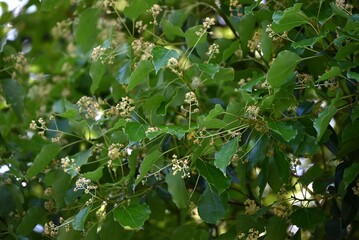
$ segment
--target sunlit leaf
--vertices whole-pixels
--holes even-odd
[[[96,169],[96,170],[84,173],[85,174],[82,174],[83,177],[91,180],[97,182],[100,180],[103,175],[103,170],[104,166],[101,166]]]
[[[147,2],[149,1],[143,0],[130,0],[128,3],[127,7],[124,10],[124,15],[130,19],[134,22],[141,14],[145,13],[147,9],[149,9],[148,3]]]
[[[207,33],[206,32],[202,35],[198,36],[196,33],[203,27],[201,26],[195,26],[190,28],[185,32],[185,36],[188,49],[189,48],[194,47],[200,43],[204,43],[205,42],[207,37]]]
[[[114,220],[118,222],[124,227],[130,228],[133,229],[138,229],[142,227],[144,223],[149,217],[151,212],[150,208],[145,204],[133,203],[129,205],[128,206],[124,205],[119,206],[113,210],[114,218]]]
[[[318,78],[318,81],[322,81],[339,76],[341,75],[341,71],[339,67],[335,66],[333,67],[332,67],[322,75]]]
[[[125,132],[128,136],[131,142],[136,142],[140,141],[146,137],[146,131],[148,127],[146,125],[136,122],[128,122],[125,127]]]
[[[300,10],[302,5],[302,3],[295,3],[293,7],[287,8],[283,11],[278,11],[274,13],[272,18],[273,20],[272,29],[277,33],[283,33],[284,31],[288,31],[295,27],[305,24],[306,24],[310,21],[309,20],[305,13]]]

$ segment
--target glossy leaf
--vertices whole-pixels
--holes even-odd
[[[186,188],[184,180],[181,175],[182,174],[178,173],[174,176],[173,173],[169,173],[166,175],[165,182],[166,182],[168,186],[168,190],[171,194],[173,202],[175,203],[178,208],[188,208],[189,194]]]
[[[274,13],[272,18],[273,20],[272,29],[277,33],[283,33],[284,31],[288,31],[294,28],[295,27],[300,26],[309,22],[309,20],[305,13],[300,10],[302,5],[302,3],[297,3],[292,7],[288,8],[283,11],[278,11]]]
[[[88,207],[82,208],[79,212],[75,217],[74,221],[72,222],[72,226],[74,229],[75,230],[84,230],[84,225],[87,217],[91,210],[91,208],[89,205]]]
[[[162,153],[156,150],[151,153],[145,156],[145,157],[142,162],[139,170],[139,174],[137,177],[135,181],[135,185],[138,185],[149,171],[150,171],[155,163],[162,158]]]
[[[132,73],[130,77],[127,89],[129,91],[133,90],[136,86],[142,83],[146,83],[148,81],[149,73],[153,68],[153,66],[151,62],[147,60],[143,61],[141,61],[136,68]]]
[[[202,194],[199,200],[198,205],[198,211],[199,215],[204,222],[215,224],[223,218],[226,212],[227,208],[226,204],[223,201],[220,195],[213,190],[208,186],[207,186],[205,190]]]
[[[276,121],[266,120],[268,126],[270,130],[278,134],[287,142],[295,138],[297,134],[297,131],[292,126],[287,124],[283,122]]]
[[[301,59],[296,53],[285,50],[281,52],[280,52],[277,57],[273,62],[267,74],[267,80],[270,85],[274,88],[278,88],[285,83],[287,79],[293,72],[297,65],[301,60]]]
[[[166,37],[170,37],[168,38],[173,39],[175,36],[184,37],[184,33],[180,27],[172,24],[171,22],[165,19],[162,19],[161,24],[164,34],[165,32]]]
[[[146,204],[132,203],[128,206],[124,205],[119,206],[113,210],[114,218],[115,221],[120,222],[121,226],[133,229],[140,229],[149,217],[151,212],[150,208]]]
[[[299,208],[292,213],[290,217],[292,221],[292,223],[296,225],[301,228],[308,229],[314,229],[317,225],[322,223],[324,221],[325,217],[324,211],[318,208]]]
[[[226,175],[226,168],[231,162],[231,160],[233,156],[238,150],[238,139],[236,138],[233,139],[223,145],[221,149],[217,152],[216,151],[214,165],[223,172],[224,175]]]
[[[318,81],[322,81],[339,76],[341,75],[341,71],[339,67],[335,66],[333,67],[332,67],[326,72],[318,78]]]
[[[178,59],[179,58],[179,54],[175,50],[167,49],[163,47],[159,46],[155,46],[152,50],[153,58],[152,57],[152,62],[155,68],[155,72],[157,73],[160,69],[167,66],[168,62],[169,59],[172,58]]]
[[[208,182],[208,183],[212,185],[217,189],[219,193],[221,193],[227,189],[230,185],[230,179],[226,178],[223,173],[217,168],[211,164],[201,161],[197,161],[196,163],[196,167],[198,170],[200,175],[205,178]]]
[[[52,144],[45,145],[41,150],[34,160],[32,165],[31,166],[27,171],[26,176],[27,178],[31,178],[37,174],[43,171],[46,167],[56,156],[60,150],[61,149],[59,145],[55,143],[50,143]]]

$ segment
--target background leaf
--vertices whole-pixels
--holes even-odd
[[[54,159],[60,150],[61,149],[59,145],[55,143],[50,143],[52,144],[45,145],[41,150],[34,160],[33,164],[31,166],[27,171],[26,176],[27,178],[31,178],[45,169],[48,164]]]
[[[227,208],[226,204],[223,201],[220,195],[219,195],[213,190],[208,186],[207,186],[205,190],[202,194],[198,203],[198,212],[201,219],[208,223],[216,224],[219,221],[223,218],[226,212]]]
[[[97,24],[98,18],[100,13],[99,9],[95,8],[89,8],[85,10],[80,14],[78,25],[75,28],[75,39],[76,41],[81,47],[84,52],[87,52],[94,47],[96,41],[96,37],[98,33]]]
[[[4,96],[7,102],[13,109],[16,115],[21,122],[23,119],[25,93],[22,85],[18,84],[16,80],[12,79],[1,79],[0,82],[2,89],[2,93]]]

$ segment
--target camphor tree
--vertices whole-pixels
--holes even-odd
[[[244,0],[204,1],[185,0],[30,0],[18,13],[8,11],[6,3],[1,3],[0,88],[0,238],[7,239],[226,239],[359,239],[358,209],[359,205],[359,113],[358,96],[359,66],[359,27],[358,2],[339,0],[264,1]]]

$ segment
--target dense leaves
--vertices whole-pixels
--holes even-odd
[[[0,239],[7,239],[230,239],[358,239],[359,227],[359,149],[358,60],[359,38],[358,3],[332,0],[239,1],[121,0],[102,1],[98,0],[25,1],[23,7],[11,12],[6,3],[1,3],[0,84]]]

